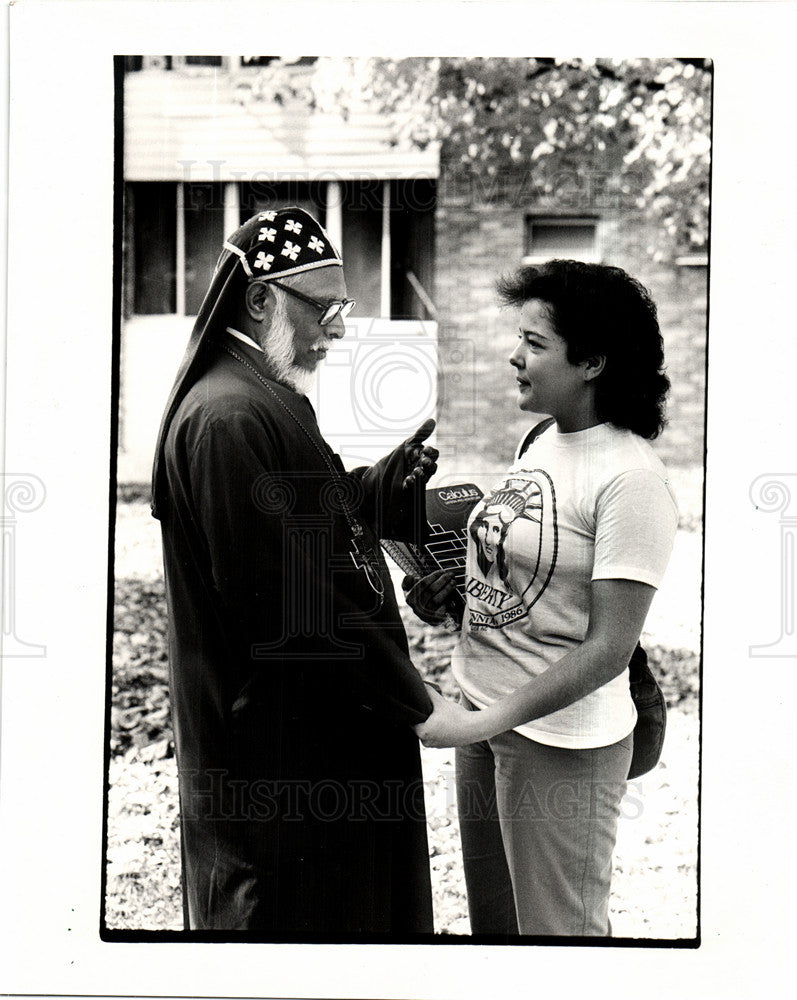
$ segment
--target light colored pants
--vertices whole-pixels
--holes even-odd
[[[472,934],[510,935],[609,936],[608,908],[617,822],[633,748],[633,734],[610,746],[578,751],[544,745],[511,731],[489,740],[456,750],[458,808]]]

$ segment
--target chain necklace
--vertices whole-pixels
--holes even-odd
[[[376,554],[371,546],[366,545],[363,528],[350,509],[346,500],[346,490],[341,473],[330,459],[331,449],[322,441],[327,450],[323,449],[298,416],[277,393],[257,368],[226,344],[222,348],[243,366],[253,373],[274,399],[300,429],[315,451],[321,457],[337,487],[338,500],[347,522],[351,537],[349,554],[355,567],[363,571],[371,588],[378,595],[380,608],[384,598],[384,587]]]

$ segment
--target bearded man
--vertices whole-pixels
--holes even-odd
[[[432,713],[428,691],[413,665],[378,538],[414,538],[420,493],[435,468],[436,450],[422,446],[433,420],[374,467],[347,472],[321,435],[307,393],[328,347],[345,334],[344,317],[350,309],[340,256],[316,220],[299,208],[260,213],[226,240],[163,417],[153,472],[153,514],[161,520],[170,633],[170,690],[180,789],[185,928],[264,940],[308,941],[408,940],[433,930],[423,791],[417,738],[411,728]]]

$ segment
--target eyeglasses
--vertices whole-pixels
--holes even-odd
[[[318,320],[319,325],[326,326],[339,315],[342,320],[350,313],[357,301],[351,299],[335,299],[323,302],[306,295],[292,287],[278,281],[272,280],[268,284],[278,287],[287,293],[317,308],[322,314]]]

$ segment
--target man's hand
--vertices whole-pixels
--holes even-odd
[[[402,485],[405,490],[418,483],[425,484],[434,474],[437,470],[436,462],[439,456],[439,451],[431,446],[424,446],[423,442],[429,437],[435,428],[436,424],[435,420],[430,418],[423,423],[409,439],[404,442],[405,466],[407,473]]]
[[[458,621],[462,619],[463,605],[451,576],[446,570],[440,569],[420,579],[413,576],[405,576],[402,582],[402,587],[408,605],[421,620],[429,624],[441,624],[447,612]]]
[[[434,689],[429,689],[429,694],[433,704],[433,713],[423,722],[413,727],[417,735],[426,747],[450,747],[463,746],[477,741],[482,738],[478,733],[479,711],[469,711],[460,705],[441,696]]]

